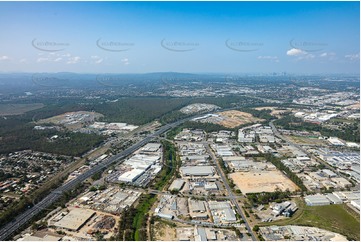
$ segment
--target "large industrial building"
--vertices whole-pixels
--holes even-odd
[[[143,169],[136,169],[138,168],[131,170],[126,172],[119,176],[118,180],[124,182],[133,182],[145,172],[145,170]]]
[[[72,210],[66,215],[58,221],[54,223],[54,226],[59,228],[66,229],[72,231],[78,231],[86,222],[90,220],[93,215],[94,217],[95,211],[90,210],[88,209],[84,209],[76,208]]]
[[[210,176],[214,175],[215,172],[214,167],[210,166],[185,166],[180,168],[181,172],[184,176]]]
[[[185,181],[181,179],[177,179],[173,181],[169,188],[169,191],[180,191],[184,185],[185,183]]]
[[[315,206],[330,205],[331,201],[325,196],[320,194],[315,194],[317,195],[310,195],[305,197],[305,201],[308,206]]]

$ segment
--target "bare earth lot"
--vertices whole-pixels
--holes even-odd
[[[271,110],[271,113],[269,113],[273,116],[277,116],[275,117],[279,116],[285,112],[292,110],[291,108],[280,109],[275,107],[258,107],[254,109],[257,110]]]
[[[20,114],[26,113],[26,112],[38,109],[43,108],[45,105],[41,103],[34,103],[32,104],[0,104],[0,116],[21,115]]]
[[[279,171],[260,171],[258,172],[237,172],[230,174],[231,180],[232,178],[236,185],[244,194],[251,193],[270,192],[274,192],[277,187],[283,191],[287,190],[294,191],[299,188],[290,180]]]
[[[217,124],[230,128],[238,127],[237,126],[249,123],[260,122],[265,120],[261,119],[260,119],[253,116],[252,114],[235,110],[229,110],[231,111],[226,111],[218,113],[220,115],[225,119],[221,121]]]

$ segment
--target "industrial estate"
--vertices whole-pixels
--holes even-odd
[[[0,40],[0,241],[360,241],[360,5],[358,1],[255,2],[219,1],[181,2],[153,1],[24,2],[0,2],[0,25],[2,33]]]
[[[211,104],[197,103],[184,106],[180,110],[184,118],[166,126],[157,120],[141,125],[102,121],[104,114],[83,111],[69,112],[33,122],[33,133],[48,130],[57,132],[66,131],[74,134],[101,135],[107,139],[80,157],[30,150],[23,150],[1,155],[2,173],[18,175],[4,180],[1,184],[2,211],[12,208],[12,203],[19,203],[22,196],[30,196],[57,178],[57,197],[46,205],[42,205],[47,198],[34,198],[28,206],[31,212],[27,222],[17,228],[17,217],[12,222],[12,227],[2,229],[2,239],[12,239],[21,241],[46,240],[183,240],[196,241],[233,240],[358,240],[360,201],[359,183],[360,175],[359,142],[326,135],[319,131],[308,130],[306,125],[334,125],[329,122],[335,119],[349,123],[359,119],[359,97],[352,93],[344,94],[336,93],[330,100],[322,96],[308,109],[304,106],[284,106],[258,105],[252,109],[224,108]],[[307,128],[293,128],[284,123],[284,119],[294,119]],[[45,141],[51,144],[67,137],[53,133]],[[295,99],[293,103],[305,102],[302,99]],[[323,211],[317,215],[309,215],[318,211]],[[347,219],[348,223],[336,220]],[[344,111],[338,111],[341,104]]]

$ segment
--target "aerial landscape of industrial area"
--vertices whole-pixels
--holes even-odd
[[[79,59],[67,53],[70,44],[50,42],[40,44],[33,38],[31,54],[37,56],[37,64],[52,62],[47,68],[35,66],[18,71],[11,66],[16,57],[1,56],[6,49],[0,49],[0,159],[0,240],[23,241],[255,241],[360,241],[360,95],[359,54],[349,62],[338,59],[327,48],[336,48],[329,45],[323,49],[308,49],[322,44],[289,41],[283,52],[296,59],[287,61],[300,68],[288,72],[281,70],[268,71],[268,64],[259,66],[260,71],[245,71],[237,64],[231,72],[226,69],[202,71],[141,71],[127,70],[101,71],[95,66],[137,46],[130,43],[106,44],[99,39],[95,43],[99,53],[107,52],[107,57],[92,56],[89,61]],[[125,2],[123,6],[116,3],[97,3],[77,6],[60,3],[58,13],[49,13],[54,18],[78,7],[93,6],[85,11],[113,12],[108,7],[122,6],[130,12],[148,13],[144,6],[151,7],[155,12],[165,9],[173,13],[175,22],[179,10],[191,18],[197,15],[200,7],[207,6],[202,11],[216,12],[221,3],[206,5],[164,5]],[[193,42],[171,42],[160,38],[158,45],[178,63],[199,68],[190,56],[182,58],[201,45]],[[234,51],[235,43],[227,39],[225,47],[234,55],[257,52],[262,44],[238,42],[237,48],[254,48]],[[320,71],[311,70],[315,64],[301,64],[326,56],[338,61],[335,73],[322,69],[324,58],[320,63]],[[352,3],[337,3],[349,14],[344,21],[356,21],[351,16],[360,6]],[[334,4],[306,5],[318,13],[332,13]],[[281,57],[264,56],[258,60],[270,60],[274,64],[281,62]],[[230,6],[223,11],[235,20],[240,21]],[[20,6],[0,3],[5,8],[19,14],[13,7]],[[65,69],[72,64],[82,64],[80,69]],[[172,70],[172,64],[163,59],[161,64]],[[122,56],[121,65],[128,66],[131,62]],[[242,1],[239,6],[255,9]],[[354,48],[359,52],[359,38]],[[243,58],[236,63],[248,63]],[[51,70],[58,64],[61,70]],[[27,59],[16,63],[30,63]],[[354,29],[358,37],[360,29]],[[69,62],[61,64],[67,57]]]

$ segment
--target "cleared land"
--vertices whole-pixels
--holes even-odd
[[[217,123],[228,128],[234,128],[241,125],[249,123],[260,122],[265,121],[262,119],[260,119],[253,116],[252,114],[235,110],[231,110],[218,113],[218,114],[224,119]]]
[[[342,234],[350,240],[360,241],[360,221],[348,212],[345,208],[345,204],[338,205],[316,206],[306,206],[304,202],[298,204],[299,208],[294,217],[284,220],[265,224],[263,223],[261,224],[266,226],[273,225],[293,225],[312,226]]]
[[[284,109],[280,109],[275,107],[258,107],[254,109],[259,111],[264,110],[271,110],[271,113],[269,113],[273,116],[279,116],[285,112],[287,112],[293,109],[288,108]]]
[[[164,241],[172,241],[177,240],[176,229],[174,225],[171,223],[160,220],[155,222],[152,228],[153,230],[153,234],[154,238],[151,240]]]
[[[327,146],[327,142],[324,140],[316,138],[301,136],[286,136],[291,142],[302,145],[312,145],[323,146]]]
[[[44,107],[45,105],[41,103],[34,103],[32,104],[0,104],[0,116],[21,115],[19,114],[21,114],[34,110],[39,109]]]
[[[230,174],[231,180],[232,178],[235,184],[244,194],[251,193],[270,192],[274,192],[276,188],[278,188],[283,191],[287,190],[294,191],[298,189],[298,188],[295,184],[279,171],[275,171],[243,172],[237,172]]]
[[[71,130],[73,130],[81,128],[84,124],[88,124],[92,123],[96,120],[103,116],[102,114],[94,112],[83,111],[80,111],[76,112],[69,112],[59,115],[44,119],[38,121],[37,124],[51,123],[52,124],[59,125],[63,125],[67,128]]]
[[[198,103],[194,103],[180,109],[180,112],[187,114],[197,113],[198,112],[210,111],[221,108],[217,106],[212,104]]]

